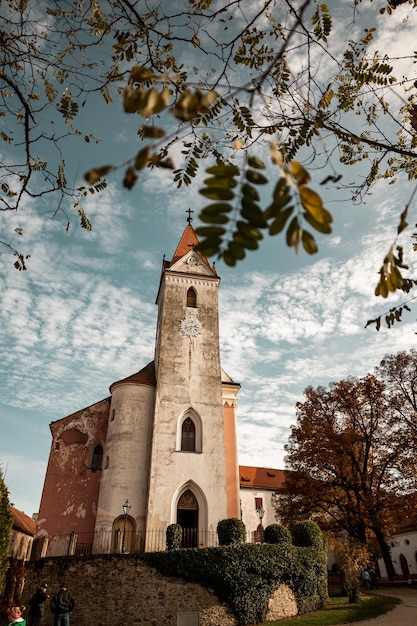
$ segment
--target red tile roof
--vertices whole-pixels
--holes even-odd
[[[126,383],[131,382],[135,383],[147,384],[152,386],[156,386],[156,380],[154,360],[143,368],[138,372],[130,376],[118,381],[114,382],[110,387],[110,392],[113,386],[120,383]]]
[[[185,255],[195,246],[200,242],[196,234],[194,229],[191,225],[187,225],[185,228],[179,243],[171,261],[170,265],[172,265]],[[212,266],[207,258],[201,255],[200,255],[203,260],[211,269],[215,271],[215,268]]]
[[[33,536],[35,532],[36,527],[36,523],[33,519],[17,509],[13,506],[10,506],[13,518],[13,529],[21,532],[28,535]]]
[[[263,489],[278,490],[283,488],[285,481],[285,470],[269,468],[263,468],[248,466],[239,466],[240,487],[244,488],[245,487]]]

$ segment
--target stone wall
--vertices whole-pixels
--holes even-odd
[[[197,584],[187,583],[178,578],[164,576],[144,563],[136,555],[100,555],[88,557],[59,557],[42,559],[29,564],[29,571],[22,600],[26,607],[34,590],[44,581],[48,584],[51,595],[59,590],[60,583],[65,581],[76,602],[76,606],[71,618],[72,626],[130,626],[136,624],[144,626],[177,626],[177,614],[199,612],[201,626],[237,626],[237,621],[226,605],[220,601],[213,591]],[[293,595],[289,590],[282,587],[276,593],[270,604],[270,620],[297,615],[297,607]],[[48,599],[45,611],[44,626],[52,626],[53,622]]]

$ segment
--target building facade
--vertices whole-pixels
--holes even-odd
[[[266,525],[275,521],[271,495],[283,482],[283,471],[238,467],[236,410],[239,385],[221,368],[220,357],[218,295],[220,280],[213,265],[194,249],[198,241],[190,219],[171,261],[163,261],[156,303],[158,307],[154,359],[139,371],[131,376],[111,384],[109,397],[51,424],[52,442],[38,518],[36,556],[63,553],[130,551],[164,549],[167,526],[176,523],[182,525],[184,546],[215,546],[217,524],[222,518],[242,518],[253,540],[258,540],[259,524]]]
[[[7,555],[9,558],[16,559],[20,561],[25,561],[29,559],[31,554],[33,538],[36,530],[36,524],[35,520],[31,518],[11,505],[10,507],[13,519],[13,524],[9,543]]]

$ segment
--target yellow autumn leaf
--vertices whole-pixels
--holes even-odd
[[[329,211],[323,207],[323,202],[321,196],[313,190],[304,185],[299,186],[300,199],[302,204],[306,211],[311,214],[316,221],[320,223],[331,223],[333,219]]]
[[[144,168],[148,162],[149,146],[146,146],[138,152],[135,158],[134,168],[138,171]]]
[[[104,176],[111,170],[113,169],[113,165],[102,166],[97,168],[93,168],[86,173],[84,177],[88,184],[92,185],[98,181]]]
[[[299,185],[304,185],[310,182],[311,178],[309,174],[305,168],[297,161],[291,161],[290,166],[291,172],[294,177]]]
[[[156,77],[153,71],[149,69],[142,66],[135,66],[131,71],[129,79],[129,83],[148,82]]]

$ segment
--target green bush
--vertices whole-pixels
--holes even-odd
[[[294,592],[299,614],[321,608],[327,599],[327,570],[326,563],[327,555],[323,547],[325,542],[321,539],[321,548],[315,546],[305,547],[295,547],[288,541],[277,544],[252,544],[237,542],[231,545],[221,545],[217,548],[193,548],[172,552],[144,553],[140,557],[166,575],[179,577],[189,582],[196,582],[213,589],[221,600],[227,603],[241,625],[265,623],[269,600],[280,584],[286,584]],[[223,520],[221,526],[236,527],[228,520]]]
[[[178,524],[172,524],[167,527],[166,532],[166,546],[167,550],[179,550],[182,546],[182,527]]]
[[[276,544],[285,543],[292,544],[292,538],[289,529],[282,525],[277,523],[266,526],[264,533],[264,543]]]
[[[3,583],[9,563],[8,556],[9,543],[13,524],[13,519],[9,502],[9,494],[3,479],[3,474],[0,467],[0,591],[3,587]]]
[[[314,546],[318,548],[324,548],[325,540],[320,528],[316,523],[310,520],[305,520],[294,525],[292,529],[292,539],[295,546],[307,547]]]
[[[234,518],[228,518],[219,521],[217,525],[217,533],[220,545],[231,545],[245,542],[246,538],[246,528],[244,524],[240,519]]]

